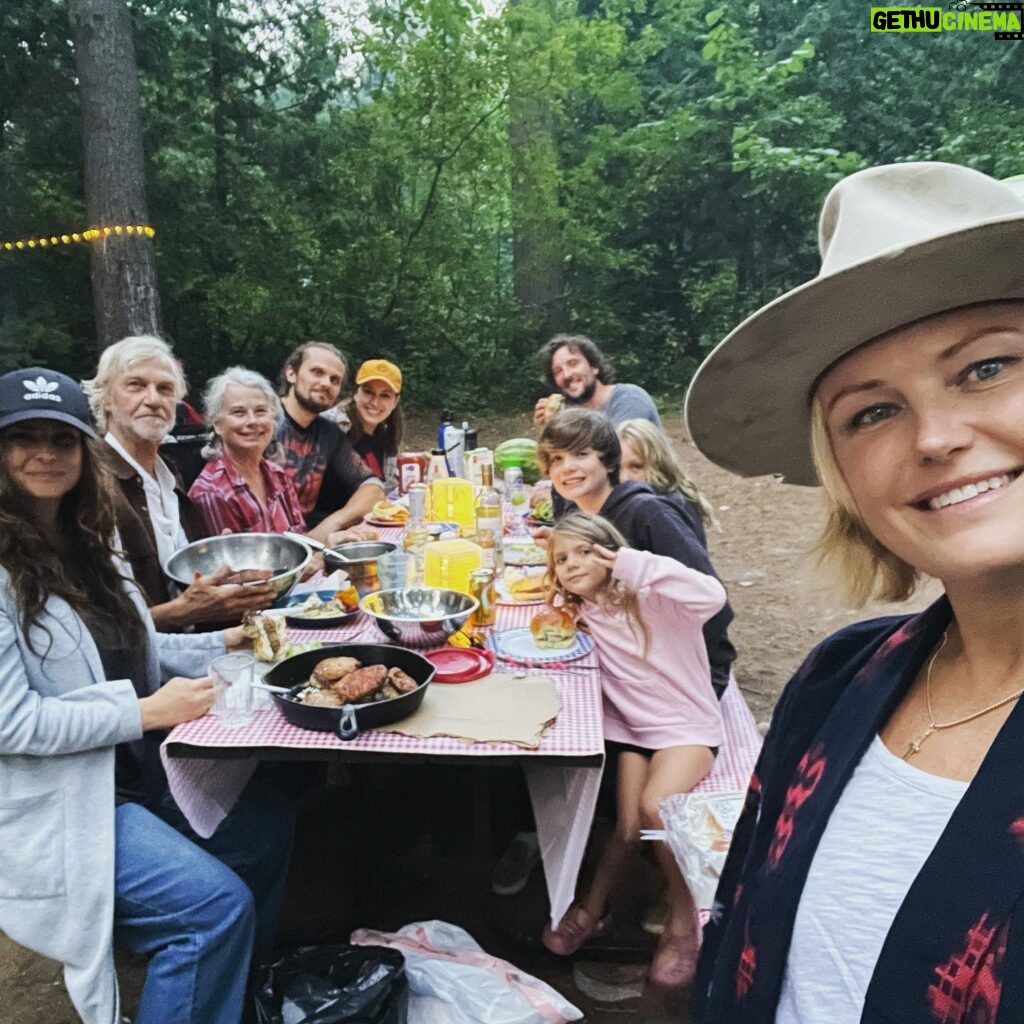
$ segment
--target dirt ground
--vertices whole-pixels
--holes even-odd
[[[722,471],[700,456],[686,436],[678,406],[664,412],[665,425],[690,473],[716,507],[722,530],[709,533],[709,544],[716,569],[727,588],[737,617],[730,632],[739,653],[735,672],[757,721],[766,723],[783,684],[810,648],[819,640],[848,622],[894,611],[893,606],[874,604],[864,609],[849,608],[807,554],[821,523],[821,496],[816,490],[783,485],[771,478],[743,480]],[[27,953],[0,935],[0,1024],[73,1024],[76,1019],[64,993],[58,966]],[[480,443],[492,446],[506,437],[531,435],[528,418],[525,414],[479,419]],[[129,963],[122,971],[128,1005],[141,976],[141,966]],[[419,417],[410,427],[411,441],[428,444],[431,422]],[[937,592],[930,586],[902,609],[922,607]],[[627,1020],[614,1012],[588,1013],[588,1020]],[[565,973],[568,998],[579,999]]]

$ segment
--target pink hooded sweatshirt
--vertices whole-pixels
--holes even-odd
[[[613,576],[638,595],[640,616],[647,629],[649,641],[645,657],[643,635],[621,609],[606,609],[600,602],[584,601],[583,615],[589,625],[601,668],[604,711],[604,734],[607,739],[655,750],[686,744],[720,746],[724,735],[719,703],[711,684],[709,663],[701,626],[724,606],[727,597],[722,583],[671,558],[624,547],[619,552]]]

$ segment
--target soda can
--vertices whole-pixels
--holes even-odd
[[[426,520],[428,512],[427,508],[428,498],[428,486],[424,483],[417,482],[410,485],[408,489],[410,520],[414,522]]]
[[[478,569],[471,572],[469,578],[470,595],[479,602],[478,608],[473,613],[472,622],[475,627],[494,626],[496,615],[495,590],[495,572],[490,569]]]
[[[522,468],[517,466],[508,466],[503,473],[503,479],[505,498],[510,500],[514,489],[517,485],[521,485],[524,481]]]

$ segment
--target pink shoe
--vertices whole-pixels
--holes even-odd
[[[676,989],[684,987],[691,982],[695,974],[700,947],[700,932],[695,935],[682,936],[664,935],[658,945],[648,976],[649,981],[656,986],[668,989]]]
[[[545,928],[542,937],[543,944],[551,952],[561,956],[567,956],[577,952],[586,941],[607,931],[610,925],[611,917],[609,913],[600,918],[596,918],[580,904],[574,904],[566,913],[556,930],[549,925]]]

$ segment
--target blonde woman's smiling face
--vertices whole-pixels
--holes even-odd
[[[821,405],[835,459],[865,525],[880,543],[914,567],[946,582],[1024,567],[1024,407],[1024,302],[987,304],[950,311],[900,329],[859,348],[825,372],[814,397]]]

